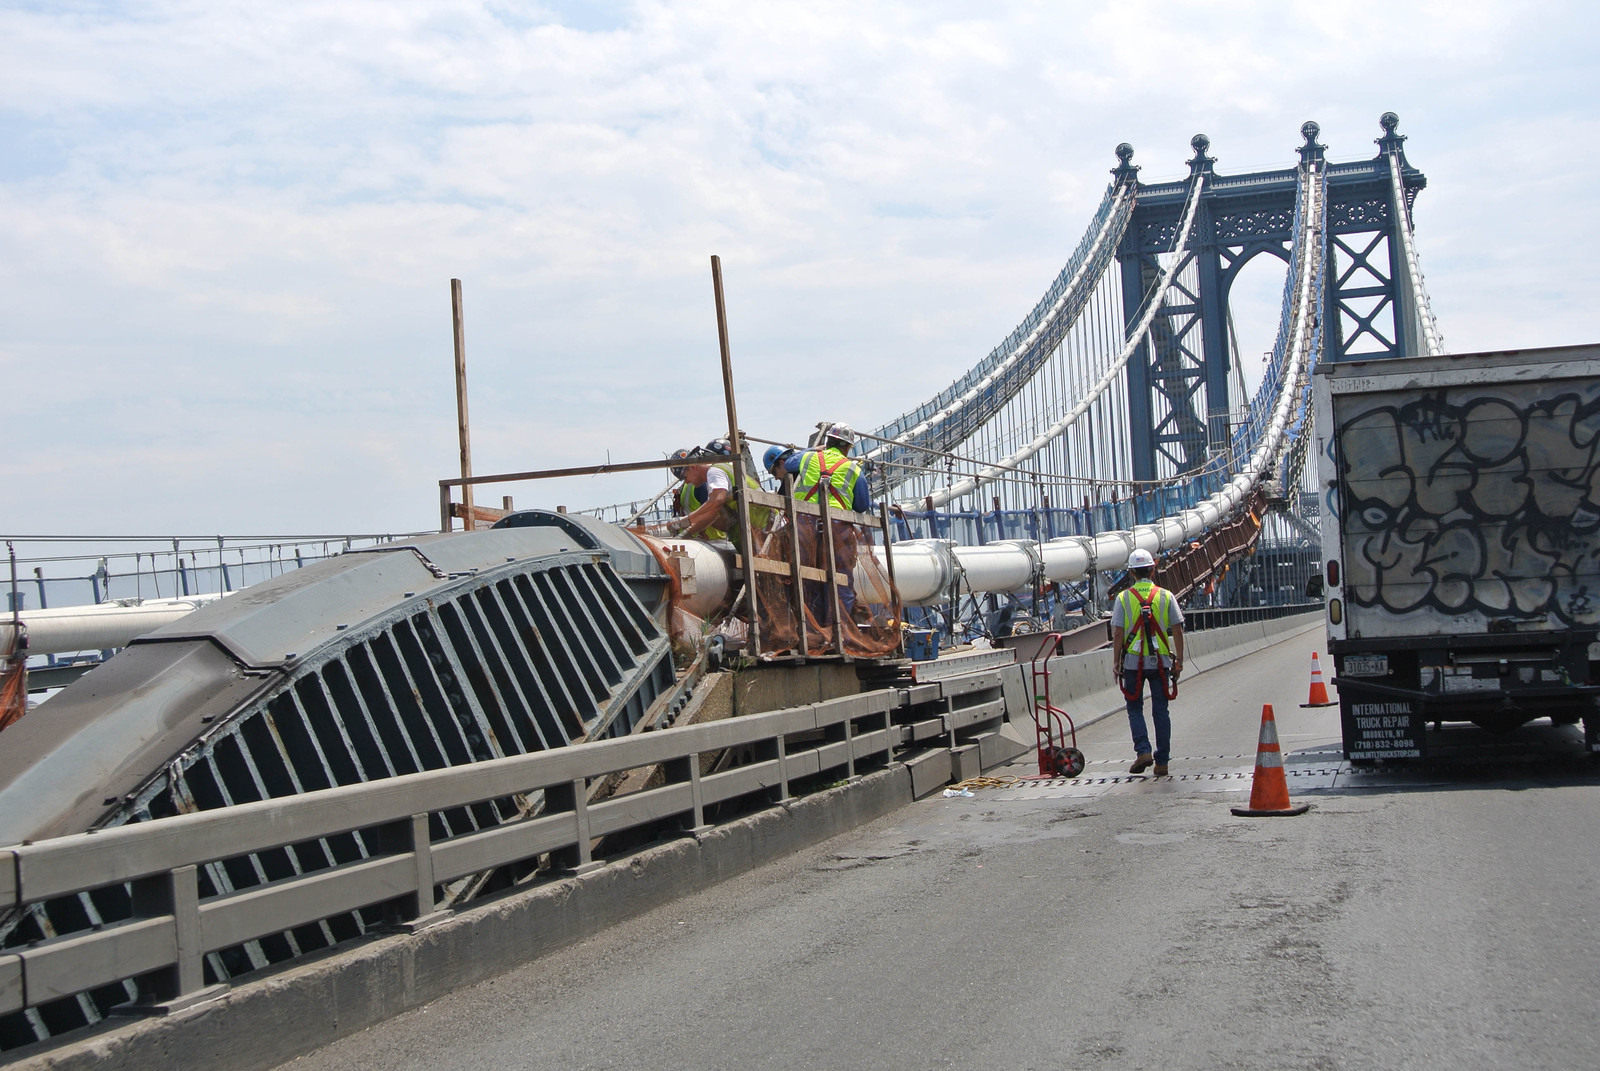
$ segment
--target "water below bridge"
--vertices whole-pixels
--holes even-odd
[[[556,954],[413,1011],[286,1065],[300,1071],[371,1068],[728,1068],[1237,1068],[1570,1067],[1590,1064],[1600,1045],[1593,1009],[1600,860],[1592,818],[1600,777],[1581,755],[1581,731],[1534,725],[1507,739],[1447,725],[1441,759],[1422,771],[1353,771],[1339,758],[1337,709],[1301,709],[1317,628],[1185,683],[1177,701],[1171,778],[1126,777],[1131,750],[1121,716],[1099,721],[1079,734],[1091,766],[1078,781],[981,790],[972,798],[930,797],[858,830],[666,906]],[[1294,794],[1316,806],[1300,818],[1236,819],[1228,808],[1244,801],[1262,703],[1274,703]]]

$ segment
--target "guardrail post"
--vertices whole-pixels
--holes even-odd
[[[546,814],[556,814],[569,811],[573,814],[575,843],[569,848],[555,850],[550,853],[551,870],[584,873],[600,866],[592,858],[590,823],[587,811],[588,779],[578,778],[569,783],[549,786],[545,789]]]
[[[121,1015],[165,1015],[222,995],[229,988],[224,984],[206,986],[204,978],[204,950],[199,905],[198,873],[196,865],[184,865],[165,873],[131,882],[132,910],[135,918],[158,918],[169,915],[173,921],[172,965],[138,980],[141,998],[132,1003],[115,1007],[112,1012]]]
[[[701,759],[699,753],[692,753],[686,756],[664,763],[662,767],[668,782],[678,784],[686,783],[690,786],[691,809],[688,815],[690,826],[682,831],[686,834],[697,836],[709,829],[704,816],[704,793],[701,770]]]
[[[383,829],[384,849],[400,854],[410,854],[414,865],[415,893],[393,908],[385,929],[413,933],[432,925],[450,915],[451,911],[438,909],[433,893],[436,885],[431,849],[430,816],[426,813],[413,815]]]
[[[785,801],[790,798],[790,794],[787,764],[786,736],[780,732],[775,739],[776,753],[779,775],[779,802]]]
[[[14,956],[0,956],[0,1016],[25,1008],[25,1001],[21,957]]]
[[[25,1007],[21,957],[0,955],[0,1016]],[[16,865],[14,852],[0,850],[0,911],[4,911],[16,905]]]
[[[843,722],[843,734],[846,747],[846,757],[847,777],[853,780],[856,776],[853,717],[847,716]]]

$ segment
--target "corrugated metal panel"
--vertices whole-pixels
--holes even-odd
[[[580,740],[626,734],[675,682],[668,638],[628,581],[655,580],[654,559],[622,553],[563,524],[538,530],[480,533],[452,539],[447,558],[466,569],[443,571],[424,545],[370,569],[328,568],[323,591],[300,580],[279,604],[276,633],[270,599],[241,603],[233,620],[213,613],[206,640],[278,665],[230,711],[200,715],[204,729],[94,824],[101,827],[559,747]],[[373,855],[381,849],[374,834],[355,833],[228,860],[200,873],[201,896],[241,889]],[[383,921],[378,911],[368,910],[251,942],[207,958],[207,980],[220,981],[357,936]],[[129,889],[113,887],[16,913],[0,925],[0,947],[130,916]],[[42,1011],[0,1019],[0,1043],[8,1047],[88,1023],[134,994],[116,986]],[[498,799],[429,816],[435,838],[488,827],[538,808],[538,800]],[[486,567],[463,538],[546,550],[537,559],[499,553],[499,564]],[[198,635],[171,637],[174,664],[189,664],[188,647]],[[374,610],[379,594],[409,583],[393,602]],[[615,557],[635,571],[627,581],[612,564]],[[426,587],[415,574],[417,565],[432,566]],[[218,677],[238,693],[236,671]],[[364,621],[349,622],[353,607],[368,612]],[[288,659],[293,644],[315,649]]]

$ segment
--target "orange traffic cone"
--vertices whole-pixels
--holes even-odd
[[[1304,708],[1333,706],[1338,704],[1330,700],[1323,678],[1318,655],[1314,650],[1308,701],[1300,706]]]
[[[1289,816],[1302,814],[1310,809],[1310,804],[1291,805],[1272,707],[1268,703],[1263,709],[1257,756],[1249,806],[1230,808],[1235,816]]]

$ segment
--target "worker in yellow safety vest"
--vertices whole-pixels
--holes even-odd
[[[823,422],[809,450],[776,455],[769,449],[766,460],[770,471],[780,479],[784,471],[794,476],[794,498],[801,502],[818,502],[825,494],[830,512],[870,513],[873,507],[862,465],[848,456],[856,441],[856,434],[847,424]],[[847,580],[839,589],[841,609],[848,618],[855,607],[854,570],[859,554],[860,534],[851,525],[835,521],[828,536],[833,540],[837,567]],[[823,586],[807,582],[806,600],[821,623],[831,620],[831,606]],[[819,544],[816,563],[823,563],[825,552]],[[819,523],[815,529],[820,540],[824,535]]]
[[[1153,764],[1155,776],[1167,776],[1170,750],[1169,700],[1176,698],[1176,684],[1183,667],[1184,644],[1183,613],[1172,593],[1153,582],[1154,557],[1148,550],[1134,549],[1126,561],[1135,582],[1116,597],[1112,619],[1112,648],[1115,653],[1120,687],[1124,695],[1136,757],[1129,771],[1138,775]],[[1147,679],[1150,684],[1152,718],[1156,737],[1155,749],[1151,748],[1143,712],[1143,689]]]
[[[690,537],[738,542],[739,522],[736,502],[733,497],[734,467],[731,460],[716,462],[717,454],[698,449],[679,451],[672,456],[687,463],[671,470],[673,476],[683,481],[678,494],[678,509],[683,515],[669,524],[670,531]],[[771,507],[752,505],[749,510],[752,525],[758,532],[769,526]],[[760,491],[760,482],[753,474],[745,473],[745,487]]]
[[[819,443],[812,449],[793,456],[787,461],[788,470],[795,475],[795,496],[797,501],[816,502],[825,487],[829,496],[829,509],[869,513],[873,507],[860,463],[847,456],[855,443],[855,433],[847,424],[833,423],[822,428]]]

